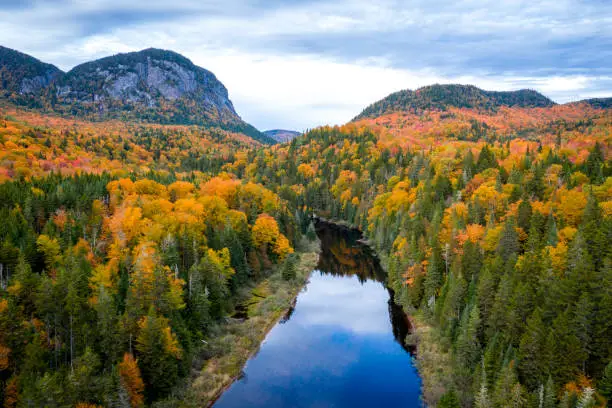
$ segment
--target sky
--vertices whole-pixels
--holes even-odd
[[[150,47],[169,49],[183,54],[196,64],[213,72],[225,85],[237,111],[245,120],[262,130],[278,128],[302,131],[322,124],[341,124],[350,120],[368,105],[395,91],[439,83],[471,84],[490,90],[536,89],[559,103],[593,97],[612,96],[612,0],[402,0],[222,0],[0,0],[0,44],[21,51],[66,70],[86,61],[122,52],[135,51]]]

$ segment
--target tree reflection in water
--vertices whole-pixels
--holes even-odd
[[[369,280],[379,282],[389,291],[389,316],[393,329],[393,333],[396,340],[405,350],[414,355],[416,349],[412,346],[406,346],[405,341],[406,337],[410,332],[410,321],[400,306],[394,302],[394,292],[386,286],[386,273],[381,266],[378,258],[372,249],[361,241],[363,235],[357,230],[337,225],[321,220],[317,220],[315,225],[318,238],[321,242],[321,251],[317,268],[320,273],[335,276],[357,276],[362,285]],[[287,321],[291,317],[292,307],[283,320]]]

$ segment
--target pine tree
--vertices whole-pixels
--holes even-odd
[[[460,312],[462,308],[467,285],[461,276],[455,276],[458,274],[451,272],[444,287],[443,294],[436,306],[437,315],[442,327],[452,329],[455,322],[458,320]]]
[[[483,362],[482,372],[481,385],[479,391],[476,396],[475,403],[475,408],[489,408],[493,407],[492,403],[491,403],[489,395],[487,382],[486,373]]]
[[[470,281],[474,277],[478,277],[478,276],[483,264],[483,257],[479,245],[475,244],[468,240],[464,245],[464,251],[463,255],[461,259],[461,268],[466,280]]]
[[[552,211],[549,215],[548,220],[546,227],[546,235],[547,245],[554,246],[556,246],[558,242],[558,233],[557,229],[556,222],[552,213]]]
[[[580,226],[580,232],[585,242],[586,249],[592,258],[595,268],[598,269],[603,266],[603,262],[612,252],[609,244],[610,234],[610,221],[603,219],[602,211],[595,196],[590,193],[584,210],[582,223]]]
[[[82,401],[95,400],[98,396],[101,385],[99,377],[95,376],[101,364],[98,356],[88,346],[83,354],[74,361],[73,369],[69,377],[70,381],[72,398],[76,401]]]
[[[496,382],[491,400],[494,406],[504,406],[513,399],[515,390],[514,387],[519,383],[515,372],[514,361],[512,361],[504,367],[501,372],[497,381]]]
[[[481,355],[480,332],[481,327],[480,312],[478,306],[474,305],[473,307],[466,307],[463,313],[459,329],[459,333],[456,344],[456,353],[460,365],[466,368],[474,367]]]
[[[180,350],[170,330],[167,319],[157,315],[152,307],[149,312],[139,323],[140,328],[140,332],[136,340],[136,349],[138,352],[138,363],[146,386],[145,390],[148,401],[154,401],[167,394],[175,383],[178,377],[178,365],[177,359],[180,355]]]
[[[573,323],[573,327],[577,337],[580,341],[582,353],[587,356],[591,354],[592,340],[592,335],[593,305],[587,292],[583,292],[574,310]],[[583,365],[582,370],[586,373],[586,366]]]
[[[444,272],[445,268],[445,264],[442,258],[440,249],[437,245],[432,249],[432,254],[429,259],[428,269],[427,271],[425,283],[425,301],[430,302],[434,302],[438,294],[438,289],[442,286]]]
[[[492,337],[495,333],[499,331],[503,332],[509,323],[508,313],[508,305],[510,304],[512,293],[512,282],[510,276],[507,274],[503,274],[496,293],[495,298],[487,325],[487,336]]]
[[[283,263],[282,268],[282,276],[284,280],[291,281],[296,279],[297,273],[297,269],[298,255],[294,253],[287,256]]]
[[[307,239],[311,242],[315,241],[317,237],[315,228],[313,222],[310,222],[307,229],[306,234]]]
[[[480,172],[489,168],[497,168],[498,166],[497,161],[494,154],[488,146],[489,145],[485,145],[481,150],[479,154],[478,159],[476,166],[477,171]]]
[[[557,404],[557,400],[554,383],[551,376],[549,376],[543,391],[543,398],[541,404],[541,408],[555,408]]]
[[[609,359],[612,354],[612,343],[610,340],[612,337],[612,258],[608,257],[604,262],[603,266],[595,279],[599,288],[594,291],[593,301],[595,305],[594,315],[590,320],[592,327],[592,337],[590,367],[596,375],[603,372]]]
[[[486,266],[485,267],[478,282],[477,291],[477,298],[478,296],[482,317],[484,322],[488,322],[495,301],[496,285],[496,280],[492,272],[490,267]]]
[[[517,254],[519,250],[519,246],[518,235],[515,228],[515,222],[513,217],[509,217],[504,224],[499,243],[497,249],[497,253],[501,256],[504,261],[506,261],[513,255]]]
[[[580,341],[575,333],[575,329],[572,327],[569,310],[560,313],[558,317],[553,321],[546,347],[551,354],[551,369],[555,382],[564,384],[575,378],[581,371],[587,357],[581,347]]]
[[[531,389],[535,389],[538,385],[542,383],[545,375],[545,368],[547,365],[545,350],[547,333],[538,308],[532,314],[527,321],[527,326],[525,332],[521,338],[519,349],[519,371],[523,382]]]
[[[584,389],[583,390],[582,394],[580,397],[576,406],[576,408],[593,408],[596,406],[596,402],[594,396],[594,391],[592,388],[588,387]]]
[[[437,405],[438,408],[461,408],[461,405],[457,396],[454,390],[451,389],[451,390],[442,395]]]
[[[518,227],[522,228],[525,231],[529,231],[531,225],[530,223],[532,215],[532,206],[527,198],[523,198],[521,202],[518,207],[518,214],[517,221]]]
[[[599,142],[596,142],[594,147],[591,151],[587,159],[584,164],[585,172],[592,182],[596,184],[600,184],[601,180],[600,181],[601,167],[605,161],[604,153]]]
[[[598,383],[598,389],[599,393],[607,399],[612,401],[612,360],[607,365],[604,371],[603,375],[601,379]]]

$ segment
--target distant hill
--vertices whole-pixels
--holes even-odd
[[[63,75],[62,71],[53,65],[44,63],[37,59],[26,54],[1,46],[0,47],[0,97],[7,98],[13,95],[17,97],[41,93],[45,89],[54,81]]]
[[[587,99],[576,102],[577,103],[585,103],[597,109],[611,109],[612,107],[612,97],[607,97],[609,98],[595,98]]]
[[[416,90],[403,90],[392,94],[364,109],[354,120],[376,117],[395,112],[417,112],[425,110],[444,110],[450,107],[467,108],[489,111],[493,111],[502,106],[517,107],[549,107],[555,105],[553,101],[536,91],[527,89],[507,92],[486,91],[471,85],[441,85],[437,84],[420,88]]]
[[[280,143],[289,141],[296,137],[301,135],[300,132],[289,130],[275,129],[273,130],[269,130],[262,132],[267,136],[271,138]]]
[[[62,114],[92,119],[116,119],[164,124],[192,124],[210,127],[219,127],[226,130],[243,133],[261,142],[270,143],[275,142],[241,119],[235,110],[224,85],[209,71],[195,65],[186,57],[171,51],[150,48],[142,51],[115,55],[82,64],[65,73],[55,67],[20,52],[2,47],[0,51],[1,97],[15,104],[32,108],[40,108]]]

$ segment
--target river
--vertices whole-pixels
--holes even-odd
[[[359,235],[353,231],[346,231],[324,223],[318,223],[317,233],[322,243],[322,250],[317,269],[312,272],[309,282],[297,299],[295,306],[280,323],[270,331],[257,354],[249,360],[244,369],[244,375],[227,390],[215,404],[215,408],[262,407],[317,407],[420,407],[420,381],[409,348],[404,346],[404,339],[409,330],[409,323],[399,307],[392,302],[391,293],[384,285],[385,274],[376,258],[367,247],[358,242]]]

